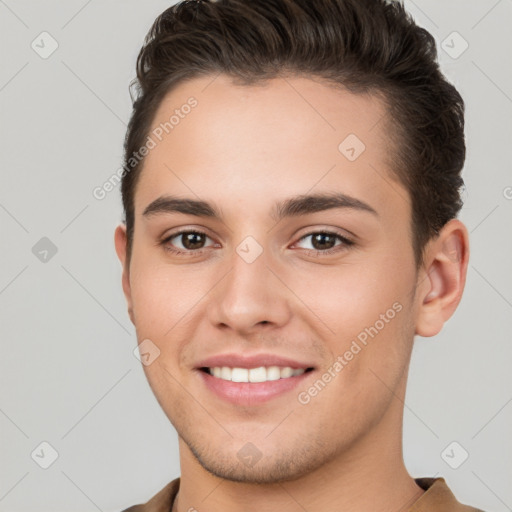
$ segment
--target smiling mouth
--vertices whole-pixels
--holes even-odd
[[[298,376],[313,370],[313,368],[297,368],[277,366],[264,366],[248,369],[249,368],[231,367],[222,366],[224,367],[201,367],[200,370],[216,378],[227,381],[245,383],[257,383],[280,380]]]

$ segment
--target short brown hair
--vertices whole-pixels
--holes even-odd
[[[137,77],[130,85],[136,87],[136,97],[124,144],[124,167],[122,195],[128,239],[127,256],[130,261],[134,229],[134,194],[144,159],[130,167],[128,163],[133,153],[143,146],[160,103],[170,90],[183,81],[206,75],[227,74],[238,84],[249,85],[269,79],[292,75],[315,77],[356,94],[375,94],[384,101],[389,117],[389,128],[386,132],[394,149],[389,156],[393,176],[408,190],[412,203],[411,235],[417,269],[423,262],[425,244],[451,219],[456,217],[462,206],[459,189],[464,185],[461,173],[465,158],[464,121],[464,102],[455,87],[445,79],[438,66],[435,41],[430,33],[415,24],[401,2],[389,0],[184,0],[165,10],[153,23],[137,58]]]

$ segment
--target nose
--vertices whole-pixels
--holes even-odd
[[[231,267],[210,294],[210,301],[208,307],[208,316],[210,321],[216,328],[231,329],[239,335],[248,335],[262,329],[282,327],[289,321],[290,315],[289,291],[280,279],[276,277],[276,270],[269,268],[269,259],[264,252],[253,261],[249,263],[235,251],[231,260]]]

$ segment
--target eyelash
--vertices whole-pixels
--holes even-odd
[[[353,241],[335,232],[324,230],[311,232],[303,236],[298,240],[299,242],[311,236],[319,234],[323,234],[336,237],[344,243],[341,245],[337,245],[330,249],[325,250],[305,249],[308,254],[314,253],[321,256],[329,255],[335,253],[345,250],[356,244]],[[170,235],[161,241],[160,243],[166,251],[179,256],[183,255],[186,256],[196,256],[201,254],[206,251],[207,248],[192,250],[184,250],[171,248],[168,244],[169,241],[178,236],[184,234],[193,234],[204,235],[209,238],[207,234],[198,230],[181,230]]]

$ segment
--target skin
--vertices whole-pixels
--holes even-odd
[[[425,337],[435,336],[456,309],[464,289],[469,253],[468,229],[458,220],[451,220],[426,248],[425,265],[416,272],[410,233],[411,204],[407,191],[395,180],[387,164],[388,151],[386,112],[378,99],[337,90],[308,77],[275,78],[263,85],[235,86],[227,76],[194,78],[171,91],[161,104],[153,123],[155,128],[193,95],[199,104],[147,155],[135,196],[135,230],[131,262],[127,265],[125,225],[115,230],[115,247],[123,268],[122,285],[139,342],[149,338],[161,352],[144,370],[151,388],[179,436],[181,484],[173,511],[201,510],[216,511],[396,511],[418,499],[423,492],[404,468],[402,449],[402,420],[408,367],[415,334]],[[194,365],[206,357],[231,352],[277,354],[313,363],[316,369],[299,388],[258,406],[238,407],[221,400],[204,386]],[[379,215],[341,207],[275,221],[271,215],[274,203],[296,195],[335,191],[346,193],[372,206]],[[310,388],[367,326],[371,326],[397,302],[403,307],[308,404],[298,403],[297,394]],[[214,203],[224,216],[219,220],[176,212],[143,217],[144,208],[164,193]],[[204,249],[199,255],[174,255],[158,243],[181,227],[203,231],[208,236],[196,239],[193,247],[180,235],[165,243],[180,250]],[[338,150],[339,143],[353,132],[367,147],[353,163]],[[264,252],[249,265],[235,250],[248,235],[256,240]],[[262,456],[253,466],[242,464],[236,453],[250,441]],[[356,242],[351,247],[332,237],[323,247],[311,233],[334,231]],[[327,256],[320,252],[333,247],[339,251]]]

